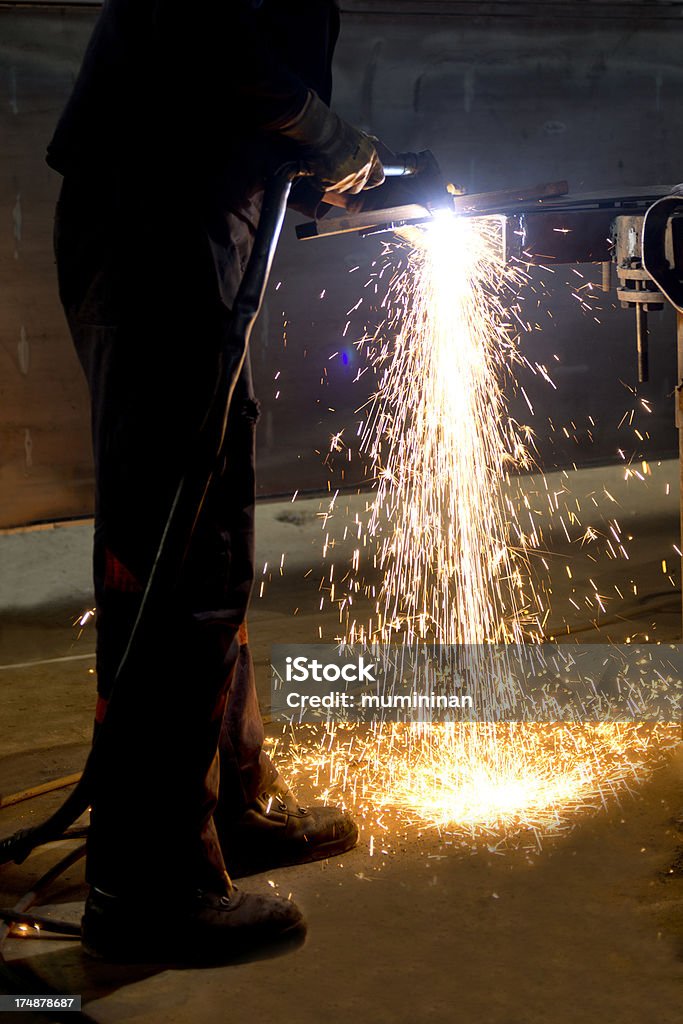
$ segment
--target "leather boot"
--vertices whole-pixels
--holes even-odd
[[[214,819],[227,868],[231,877],[241,877],[270,869],[323,859],[343,853],[354,847],[358,840],[358,829],[349,814],[340,808],[317,805],[308,808],[300,806],[282,776],[278,775],[274,782],[250,804],[241,817],[231,822],[218,817]]]
[[[295,903],[280,897],[249,894],[232,887],[224,893],[214,893],[197,890],[180,898],[173,894],[155,894],[151,899],[114,897],[93,887],[88,896],[82,921],[82,942],[85,952],[94,957],[114,962],[213,965],[267,954],[283,944],[299,945],[306,933],[304,918]]]

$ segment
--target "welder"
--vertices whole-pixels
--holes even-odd
[[[167,0],[105,0],[70,99],[48,150],[48,163],[64,177],[56,214],[55,241],[60,295],[91,395],[96,497],[94,542],[98,697],[95,732],[98,747],[86,865],[90,889],[83,920],[83,944],[92,954],[115,959],[215,959],[305,931],[303,916],[292,900],[248,894],[235,888],[225,867],[240,875],[344,852],[357,842],[357,828],[345,811],[329,807],[301,808],[263,750],[264,735],[244,623],[253,579],[254,428],[258,413],[248,365],[243,369],[231,404],[226,454],[199,518],[179,582],[137,646],[133,668],[114,686],[176,488],[213,390],[230,312],[252,244],[265,180],[285,160],[303,160],[313,174],[291,192],[296,207],[312,216],[323,199],[335,201],[382,183],[382,168],[372,140],[330,111],[330,65],[340,17],[334,0],[236,0],[230,3],[198,0],[189,6]]]

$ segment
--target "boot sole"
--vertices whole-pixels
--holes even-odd
[[[279,933],[261,941],[254,938],[246,941],[234,935],[234,945],[219,950],[207,949],[202,952],[195,950],[178,950],[174,952],[169,948],[154,947],[151,943],[148,948],[114,947],[105,948],[92,945],[86,936],[81,937],[82,950],[86,956],[101,963],[169,966],[190,968],[207,967],[266,959],[299,947],[303,944],[307,931],[305,921],[301,920]]]

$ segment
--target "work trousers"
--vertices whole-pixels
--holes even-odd
[[[232,403],[225,448],[178,581],[152,611],[122,677],[113,686],[179,481],[187,469],[193,444],[215,384],[219,360],[230,317],[224,289],[218,288],[215,257],[200,216],[158,203],[153,210],[119,182],[96,185],[65,180],[56,212],[55,243],[61,298],[90,392],[95,479],[94,578],[97,610],[97,734],[86,870],[88,881],[113,895],[147,892],[153,887],[225,889],[228,881],[213,818],[219,800],[222,818],[234,818],[276,775],[263,749],[263,730],[244,621],[253,581],[254,482],[254,432],[257,414],[248,364],[242,372]],[[228,219],[223,263],[233,265],[235,286],[249,254],[252,231],[240,218]]]

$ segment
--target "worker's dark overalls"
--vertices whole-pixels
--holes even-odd
[[[175,5],[143,0],[107,0],[72,97],[49,149],[48,161],[65,176],[56,216],[55,241],[61,298],[90,389],[96,480],[94,571],[98,619],[97,661],[99,721],[104,718],[113,681],[131,630],[173,496],[214,385],[219,352],[240,278],[250,251],[264,177],[290,152],[261,127],[272,115],[300,108],[308,85],[329,101],[329,66],[339,24],[335,3],[273,0],[264,3]],[[276,775],[262,748],[263,733],[244,621],[253,580],[254,434],[257,411],[248,366],[243,372],[230,410],[227,455],[202,514],[178,589],[157,616],[108,713],[95,783],[87,865],[90,884],[117,895],[156,887],[224,889],[225,869],[212,817],[218,795],[220,735],[220,814],[234,818]],[[312,189],[299,200],[306,212],[320,197]],[[182,7],[185,21],[173,22],[172,6]],[[261,43],[272,49],[254,60]]]

